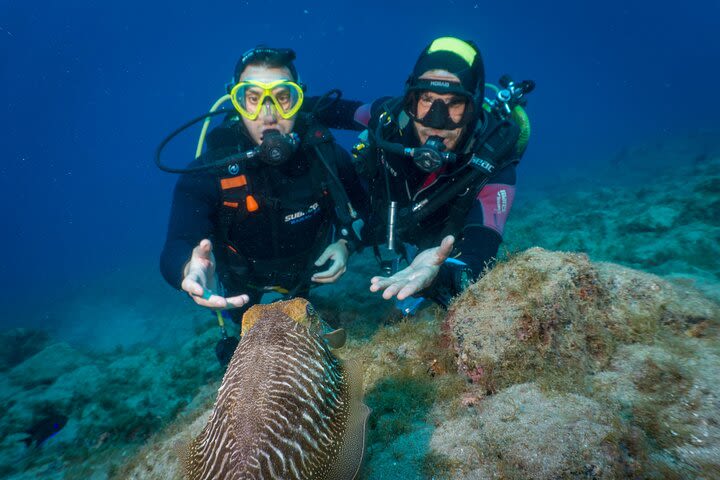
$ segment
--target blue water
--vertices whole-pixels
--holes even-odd
[[[40,302],[88,287],[106,274],[139,265],[155,265],[163,241],[174,177],[156,170],[152,157],[155,147],[170,130],[206,110],[222,93],[240,53],[259,43],[295,48],[297,66],[312,95],[338,86],[348,98],[370,101],[384,94],[399,94],[420,49],[435,36],[453,35],[474,40],[483,50],[489,82],[506,73],[538,82],[528,107],[533,121],[533,141],[520,169],[520,186],[528,189],[573,167],[608,158],[632,142],[720,126],[717,84],[720,43],[716,36],[720,7],[718,0],[677,3],[650,2],[540,2],[525,0],[511,2],[446,1],[438,2],[239,2],[169,2],[162,6],[135,0],[120,2],[20,2],[0,1],[1,200],[4,219],[0,284],[5,312],[0,318],[0,326],[23,324],[23,319],[9,312],[28,309]],[[169,151],[180,164],[190,159],[195,148],[188,136]],[[347,147],[352,136],[339,135]]]

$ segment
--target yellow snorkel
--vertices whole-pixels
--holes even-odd
[[[204,121],[198,141],[195,157],[196,159],[200,157],[204,145],[205,139],[209,125],[211,121],[211,116],[207,116]],[[213,113],[224,103],[230,100],[231,98],[229,94],[225,94],[216,101],[213,105],[209,111],[209,113]]]

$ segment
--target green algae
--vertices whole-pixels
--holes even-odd
[[[439,480],[451,480],[456,477],[455,472],[462,469],[462,463],[459,461],[441,453],[430,451],[423,456],[419,466],[419,470],[423,478]]]

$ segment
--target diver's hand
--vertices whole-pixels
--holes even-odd
[[[428,287],[437,275],[442,264],[449,256],[452,251],[455,239],[451,234],[443,239],[440,246],[425,250],[418,254],[409,266],[390,277],[372,277],[370,289],[374,293],[384,288],[382,295],[384,299],[390,299],[396,295],[398,300],[402,300]]]
[[[184,270],[184,277],[181,286],[199,306],[217,309],[226,309],[242,307],[249,301],[249,296],[245,294],[233,297],[223,297],[214,293],[217,286],[215,274],[215,259],[212,249],[212,243],[207,239],[203,239],[193,250],[191,257]]]
[[[324,271],[315,273],[311,278],[312,281],[318,283],[332,283],[345,273],[349,255],[349,251],[346,245],[346,241],[341,239],[327,247],[321,255],[315,262],[315,266],[321,266],[329,260],[333,261],[328,269]]]

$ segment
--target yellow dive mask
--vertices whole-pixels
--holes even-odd
[[[297,113],[302,105],[304,96],[302,89],[297,83],[287,80],[279,80],[267,83],[251,80],[245,80],[235,85],[230,92],[231,101],[239,113],[249,120],[254,120],[259,116],[262,109],[268,99],[272,102],[278,113],[284,119],[288,119]]]

